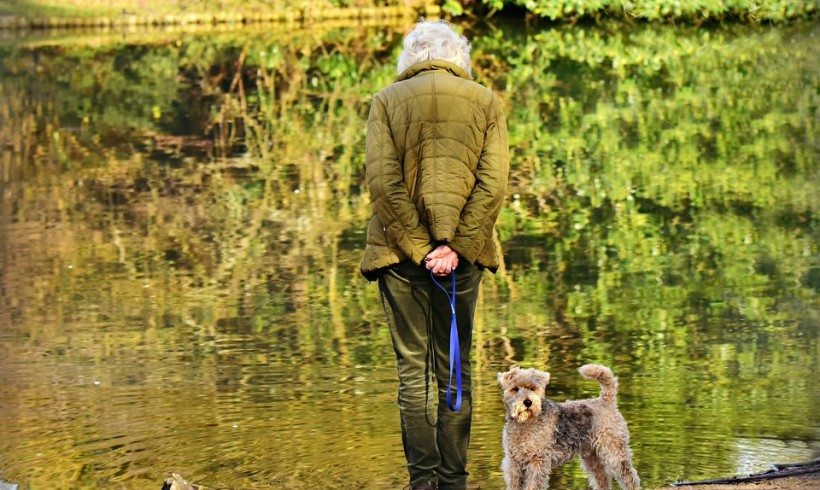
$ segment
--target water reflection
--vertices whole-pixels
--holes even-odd
[[[400,29],[385,27],[326,28],[287,31],[147,32],[126,37],[87,32],[58,39],[25,38],[4,41],[0,80],[0,326],[0,478],[39,488],[151,488],[171,470],[208,485],[236,488],[396,488],[405,484],[395,401],[393,354],[374,286],[359,277],[358,264],[369,207],[362,185],[363,124],[371,94],[391,81]],[[503,409],[494,375],[514,362],[550,369],[554,398],[592,396],[598,387],[581,379],[575,369],[589,360],[609,364],[622,380],[621,405],[633,434],[636,465],[647,486],[765,469],[768,463],[808,458],[818,450],[817,355],[816,127],[813,123],[817,26],[801,25],[710,30],[678,27],[628,29],[607,25],[523,31],[518,25],[473,31],[477,78],[505,95],[514,156],[510,195],[498,237],[506,251],[504,270],[486,279],[476,323],[474,410],[471,465],[474,486],[499,489]],[[585,477],[576,462],[554,473],[555,488],[585,488]]]

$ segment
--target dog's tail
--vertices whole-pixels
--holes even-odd
[[[579,372],[586,378],[596,380],[601,384],[601,398],[606,402],[614,403],[616,399],[618,385],[618,381],[610,369],[604,366],[595,364],[590,364],[580,367]]]

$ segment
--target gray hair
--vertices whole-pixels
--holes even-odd
[[[472,77],[470,54],[471,46],[466,37],[455,32],[449,23],[445,20],[430,22],[421,20],[404,39],[403,46],[403,51],[399,57],[398,64],[398,73],[400,74],[415,63],[435,59],[444,60],[455,64],[463,69]]]

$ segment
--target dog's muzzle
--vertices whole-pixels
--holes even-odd
[[[536,417],[539,415],[541,406],[541,399],[537,395],[531,394],[527,394],[519,397],[508,404],[510,416],[518,422],[523,423],[532,417]]]

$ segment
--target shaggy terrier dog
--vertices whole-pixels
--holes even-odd
[[[547,490],[551,470],[565,463],[577,454],[594,490],[611,490],[613,476],[625,490],[636,490],[640,488],[639,476],[633,466],[627,424],[617,407],[616,397],[618,382],[611,370],[605,366],[590,364],[580,368],[580,373],[586,378],[596,380],[601,384],[600,397],[590,399],[557,403],[545,398],[545,389],[550,379],[550,373],[533,369],[521,369],[517,366],[497,377],[503,391],[507,413],[503,436],[505,455],[502,466],[507,487],[511,490]]]

